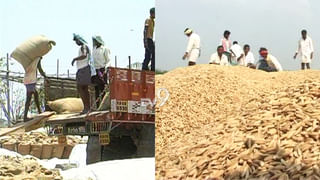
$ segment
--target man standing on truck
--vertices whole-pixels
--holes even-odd
[[[145,21],[144,36],[145,57],[143,64],[142,70],[149,70],[149,68],[148,66],[151,59],[151,70],[154,71],[155,71],[155,45],[153,39],[154,29],[155,23],[154,18],[155,20],[155,8],[151,8],[150,11],[150,18],[149,18]]]
[[[104,91],[105,86],[106,82],[106,67],[110,66],[110,57],[109,59],[110,50],[108,49],[104,46],[104,42],[101,37],[102,36],[94,36],[92,37],[93,41],[93,49],[92,54],[93,56],[94,66],[96,70],[96,75],[92,77],[92,81],[95,85],[95,93],[97,108],[98,108],[101,102],[101,98],[103,98],[105,93],[101,94],[100,93]]]
[[[90,98],[89,94],[88,87],[91,83],[91,72],[89,64],[90,56],[90,52],[88,47],[86,44],[88,43],[79,35],[73,34],[73,39],[80,48],[78,57],[77,57],[73,59],[71,65],[72,63],[72,67],[76,61],[77,63],[76,62],[77,70],[76,77],[77,87],[78,93],[79,93],[84,105],[84,108],[81,114],[85,114],[89,112],[90,108]]]
[[[26,87],[26,99],[24,115],[24,123],[32,119],[27,117],[30,105],[31,105],[31,100],[33,94],[34,96],[34,98],[39,115],[42,112],[40,107],[39,96],[39,95],[36,89],[37,73],[37,69],[38,69],[40,73],[45,79],[47,78],[41,66],[41,63],[42,57],[40,57],[35,60],[34,60],[33,64],[29,65],[25,72],[24,80],[23,80]]]

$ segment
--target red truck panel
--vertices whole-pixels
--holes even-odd
[[[128,69],[109,67],[108,70],[109,70],[110,92],[112,119],[121,120],[133,120],[154,121],[154,112],[153,103],[155,95],[155,76],[154,72]]]

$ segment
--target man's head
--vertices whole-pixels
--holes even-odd
[[[250,51],[250,46],[247,44],[245,44],[244,47],[244,49],[243,49],[246,54]]]
[[[184,30],[184,34],[189,37],[193,32],[193,30],[189,28],[187,28]]]
[[[223,45],[222,47],[221,45],[217,47],[217,52],[219,56],[223,56],[222,55],[224,51]]]
[[[101,36],[96,36],[98,35],[92,37],[93,43],[94,46],[99,47],[102,45],[104,45],[104,41],[102,40]]]
[[[301,31],[302,38],[305,39],[306,39],[307,35],[307,31],[305,29]]]
[[[80,35],[74,34],[73,35],[73,39],[76,43],[79,47],[80,46],[87,43]]]
[[[233,45],[238,44],[238,42],[237,41],[233,41]]]
[[[259,53],[263,58],[267,58],[268,54],[268,50],[266,48],[262,47],[261,47],[259,51]]]
[[[155,8],[151,8],[150,11],[150,16],[151,18],[155,18]]]
[[[225,29],[223,36],[227,39],[229,39],[229,37],[231,33],[230,31],[226,30]]]

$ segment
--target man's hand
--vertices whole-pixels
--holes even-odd
[[[244,54],[240,54],[242,55],[236,60],[239,61],[243,58]]]
[[[144,48],[147,49],[148,49],[148,46],[146,42],[144,44]]]
[[[297,55],[297,54],[296,52],[293,58],[296,59]]]
[[[181,58],[184,60],[187,58],[188,54],[188,52],[185,52],[184,56]]]
[[[73,59],[71,64],[73,67],[75,60],[75,59]]]
[[[313,59],[313,51],[310,56],[311,59]]]

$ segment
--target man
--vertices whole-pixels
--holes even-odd
[[[239,64],[240,59],[244,56],[244,53],[241,47],[236,40],[235,42],[234,40],[232,47],[231,45],[230,52],[232,53],[231,64],[235,65]]]
[[[283,71],[283,70],[280,63],[279,62],[275,57],[270,54],[269,54],[267,49],[262,47],[259,51],[261,57],[257,64],[256,69],[264,70],[265,71],[270,72],[274,72]]]
[[[243,49],[244,53],[241,57],[239,62],[239,66],[240,65],[248,67],[253,67],[254,65],[255,59],[253,54],[250,50],[250,46],[247,44],[245,44]]]
[[[189,38],[187,46],[185,53],[182,58],[183,60],[188,59],[188,66],[191,66],[196,65],[197,59],[199,58],[200,54],[200,37],[198,34],[194,33],[192,29],[188,28],[186,28],[184,32],[185,35]]]
[[[89,47],[88,49],[87,42],[79,35],[73,34],[73,39],[80,48],[79,50],[78,57],[74,58],[71,64],[72,64],[72,67],[76,61],[77,71],[76,75],[77,87],[78,93],[79,93],[84,105],[84,108],[81,114],[85,114],[89,112],[90,108],[90,98],[89,94],[88,87],[91,83],[91,72],[89,64],[90,54]]]
[[[224,50],[223,46],[218,46],[217,48],[217,52],[213,54],[212,54],[210,59],[209,64],[214,64],[228,66],[229,64],[227,56],[224,54]]]
[[[154,18],[155,20],[155,8],[151,8],[150,11],[150,18],[149,18],[145,21],[144,36],[144,37],[145,57],[142,69],[145,70],[149,70],[149,65],[151,59],[151,70],[154,71],[155,71],[155,45],[153,39],[154,29],[155,23]]]
[[[105,86],[106,82],[106,69],[110,64],[110,60],[109,56],[110,52],[104,45],[104,42],[100,36],[94,36],[92,37],[93,41],[93,49],[92,53],[94,64],[94,66],[96,71],[96,75],[92,77],[92,81],[95,85],[95,94],[97,107],[99,107],[101,101],[104,96],[105,93],[101,94],[100,93],[104,91]]]
[[[313,53],[314,51],[312,39],[307,35],[307,31],[306,30],[302,30],[301,33],[302,37],[299,41],[298,44],[298,48],[293,58],[296,59],[297,55],[300,54],[301,54],[301,69],[304,70],[306,65],[307,69],[310,69],[310,64],[313,57]]]
[[[47,78],[41,66],[41,63],[42,57],[40,57],[35,60],[34,60],[32,64],[28,66],[28,67],[25,71],[24,83],[26,87],[26,96],[27,96],[25,105],[24,118],[24,123],[32,119],[27,117],[30,105],[31,105],[31,100],[33,94],[34,96],[34,98],[38,112],[40,115],[41,111],[39,100],[39,95],[36,89],[37,73],[37,69],[38,69],[40,73],[45,79]]]
[[[231,32],[227,30],[225,30],[223,34],[223,38],[221,40],[221,44],[219,45],[222,45],[224,49],[224,53],[228,58],[229,63],[231,63],[231,54],[230,50],[231,46],[231,40],[229,39]]]

